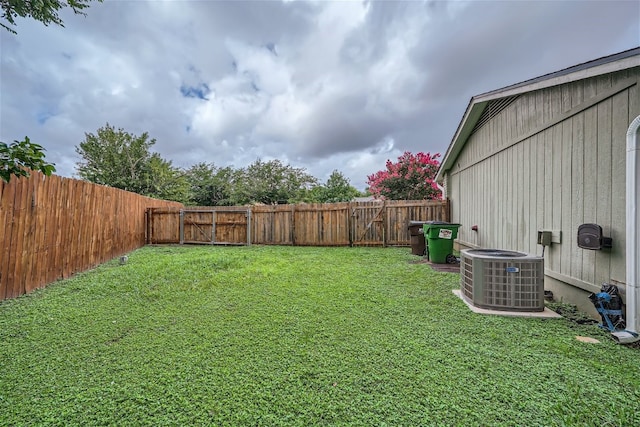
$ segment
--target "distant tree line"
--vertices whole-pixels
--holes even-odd
[[[227,206],[253,204],[278,204],[308,202],[319,203],[349,201],[361,194],[340,171],[334,170],[325,184],[321,183],[303,168],[297,168],[283,163],[279,160],[263,161],[258,159],[245,168],[219,167],[212,163],[201,162],[185,169],[173,166],[171,161],[165,160],[157,153],[150,151],[155,142],[146,132],[138,137],[108,124],[94,133],[85,133],[85,139],[75,149],[81,159],[76,166],[79,177],[90,182],[106,185],[156,198],[181,202],[188,205],[205,206]]]
[[[341,172],[335,169],[324,184],[320,182],[303,168],[297,168],[277,160],[265,161],[258,159],[245,168],[220,167],[211,162],[201,162],[185,169],[176,167],[151,149],[156,142],[146,132],[138,136],[107,124],[95,133],[85,133],[85,139],[75,149],[81,159],[76,166],[79,177],[87,181],[117,188],[160,199],[177,201],[188,205],[201,206],[227,206],[252,204],[329,203],[350,201],[359,196],[372,195],[376,198],[393,200],[440,199],[442,194],[434,179],[439,166],[438,155],[405,152],[394,162],[387,160],[385,169],[368,176],[368,189],[363,193],[357,190]],[[29,176],[29,170],[39,170],[49,176],[56,168],[44,160],[44,148],[25,137],[25,141],[16,141],[10,145],[0,141],[0,179],[8,182],[12,176]]]

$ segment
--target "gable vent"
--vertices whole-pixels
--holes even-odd
[[[507,97],[494,100],[489,103],[476,123],[471,133],[474,133],[492,119],[514,102],[520,95],[514,95],[516,96]]]

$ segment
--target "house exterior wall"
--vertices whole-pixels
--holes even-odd
[[[553,243],[545,252],[545,286],[574,299],[575,289],[561,289],[567,284],[587,292],[598,291],[603,282],[615,283],[624,293],[625,271],[625,156],[626,132],[633,119],[640,114],[640,67],[621,71],[522,94],[474,131],[445,177],[448,196],[451,200],[451,221],[462,224],[458,238],[459,247],[491,247],[541,254],[542,248],[537,243],[537,230],[552,230],[560,234],[560,243]],[[577,227],[584,223],[596,223],[603,227],[604,235],[613,238],[613,249],[592,251],[577,248]],[[478,225],[478,232],[470,230],[472,225]]]

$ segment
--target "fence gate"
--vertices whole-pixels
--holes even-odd
[[[180,244],[194,244],[247,245],[251,245],[251,237],[250,233],[251,225],[251,210],[180,210]]]
[[[182,244],[239,245],[251,245],[251,211],[247,209],[224,210],[202,209],[152,209],[147,210],[147,243],[154,244],[178,243]]]
[[[353,246],[385,246],[385,229],[384,225],[385,215],[385,203],[368,203],[366,204],[360,204],[352,208],[351,214],[352,216],[352,242]]]

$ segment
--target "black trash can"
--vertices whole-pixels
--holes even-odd
[[[426,252],[426,241],[423,230],[423,225],[428,222],[422,221],[410,221],[408,227],[410,235],[411,247],[411,252],[413,255],[424,256]]]

